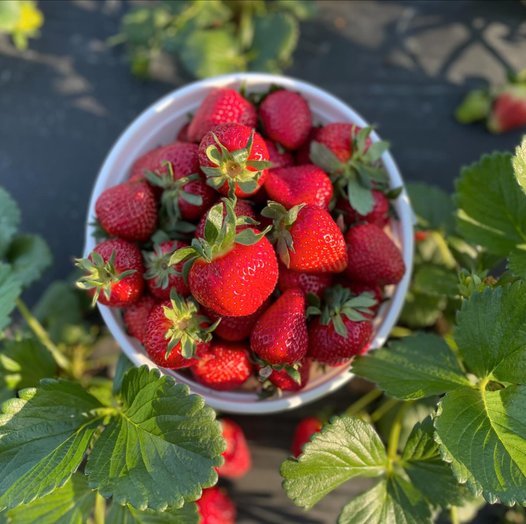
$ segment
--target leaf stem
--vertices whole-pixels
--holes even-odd
[[[460,524],[460,521],[458,513],[458,508],[455,506],[451,506],[449,510],[449,513],[451,524]]]
[[[57,364],[62,370],[69,372],[70,367],[70,363],[51,339],[47,332],[37,319],[31,312],[23,301],[19,298],[16,298],[16,307],[24,319],[31,330],[43,346],[51,353]]]
[[[402,421],[408,408],[409,408],[412,402],[405,402],[401,407],[396,415],[395,419],[391,428],[388,441],[387,453],[388,461],[390,465],[395,462],[398,456],[398,448],[402,426]]]
[[[375,400],[380,397],[384,393],[379,389],[375,388],[364,395],[359,399],[348,407],[345,412],[345,415],[350,416],[354,416],[356,415]]]
[[[94,511],[94,520],[95,524],[104,524],[105,520],[106,506],[106,502],[104,498],[99,494],[101,493],[96,492],[95,504]]]
[[[370,421],[374,423],[381,419],[381,418],[401,401],[397,399],[390,398],[373,412],[370,417]]]
[[[457,263],[450,250],[448,246],[446,241],[442,235],[442,234],[437,231],[431,231],[431,235],[436,244],[440,254],[444,261],[445,265],[452,268],[456,267]]]

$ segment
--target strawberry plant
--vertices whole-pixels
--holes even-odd
[[[355,358],[351,371],[378,386],[340,416],[335,416],[320,428],[298,429],[300,447],[295,443],[296,458],[288,458],[281,467],[284,489],[295,504],[308,509],[341,484],[356,477],[370,478],[372,487],[343,506],[338,523],[433,523],[441,512],[448,511],[452,522],[460,522],[459,507],[499,502],[507,506],[526,505],[526,374],[526,258],[523,251],[526,238],[526,195],[523,190],[526,167],[526,137],[514,155],[496,152],[463,169],[457,182],[454,201],[439,190],[417,185],[410,187],[418,222],[415,271],[408,302],[394,335],[400,337],[387,347]],[[364,409],[384,392],[384,402],[370,415]],[[390,408],[395,415],[386,416]],[[426,327],[427,331],[412,331]]]
[[[278,72],[290,64],[299,36],[299,22],[313,16],[315,8],[314,2],[307,0],[253,0],[249,1],[209,0],[205,2],[198,0],[159,1],[155,6],[140,7],[132,10],[123,17],[120,33],[110,40],[115,44],[125,43],[134,75],[145,78],[150,75],[153,63],[162,55],[173,58],[193,76],[201,78],[243,70]]]

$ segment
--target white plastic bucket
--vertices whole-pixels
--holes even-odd
[[[95,246],[93,222],[95,215],[95,201],[104,190],[125,180],[135,159],[156,146],[172,142],[178,130],[187,122],[189,113],[193,113],[210,90],[215,87],[224,86],[239,88],[243,82],[248,91],[263,91],[272,83],[301,93],[309,103],[316,123],[351,122],[364,127],[368,123],[357,113],[342,101],[314,85],[292,78],[260,73],[237,73],[212,78],[192,83],[168,94],[148,108],[130,124],[111,149],[101,168],[91,195],[86,226],[85,257]],[[233,392],[221,392],[202,386],[191,379],[174,371],[160,368],[161,372],[171,375],[179,382],[188,385],[192,391],[203,396],[209,405],[218,410],[232,413],[259,414],[273,413],[295,408],[319,398],[341,387],[353,378],[348,365],[336,368],[328,368],[327,373],[316,377],[300,392],[284,393],[281,397],[260,400],[256,393],[243,391]],[[399,219],[391,224],[393,237],[401,248],[407,269],[404,277],[398,285],[388,290],[389,300],[381,307],[375,322],[374,338],[370,348],[380,348],[385,342],[400,313],[409,283],[413,257],[413,215],[407,194],[404,190],[394,203]],[[150,361],[142,346],[135,338],[127,336],[119,311],[97,304],[108,328],[125,353],[135,365],[157,366]],[[385,152],[381,158],[389,175],[392,187],[399,187],[404,183],[390,152]],[[378,134],[372,132],[372,140],[379,140]]]

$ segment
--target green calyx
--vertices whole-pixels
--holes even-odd
[[[169,265],[175,265],[184,260],[183,273],[186,280],[190,268],[196,260],[201,259],[208,263],[230,251],[235,244],[250,245],[257,243],[268,233],[270,227],[259,233],[255,233],[253,229],[249,228],[237,231],[238,226],[249,225],[253,226],[259,223],[247,216],[236,216],[235,211],[236,200],[235,196],[231,198],[223,198],[221,202],[213,206],[208,213],[204,231],[204,238],[194,238],[190,246],[179,249],[170,256]],[[226,216],[223,215],[226,208]]]
[[[146,267],[145,278],[148,279],[155,279],[155,285],[157,288],[166,289],[168,286],[170,277],[179,274],[174,267],[170,266],[170,258],[174,251],[164,253],[160,245],[155,243],[153,252],[143,252]]]
[[[301,362],[299,362],[292,364],[281,364],[273,365],[255,356],[253,358],[255,362],[259,367],[258,376],[258,380],[263,384],[263,388],[270,387],[272,386],[269,380],[269,378],[273,371],[285,371],[294,382],[301,385],[301,376],[299,369]]]
[[[109,301],[113,285],[136,272],[133,268],[122,272],[118,272],[115,267],[115,258],[116,254],[114,250],[106,263],[102,256],[95,251],[91,253],[90,258],[83,258],[75,259],[75,265],[86,274],[78,279],[76,283],[77,287],[84,290],[94,290],[92,306],[95,305],[102,292],[104,296]]]
[[[202,171],[206,174],[208,184],[218,191],[225,183],[228,185],[230,195],[238,187],[245,193],[250,194],[256,191],[258,187],[258,182],[262,175],[263,170],[269,168],[273,165],[267,161],[249,160],[252,148],[254,137],[254,131],[252,131],[245,147],[241,149],[233,151],[229,151],[219,140],[215,134],[212,134],[216,143],[209,146],[206,150],[206,154],[209,160],[216,167],[207,167],[201,166]]]
[[[170,298],[170,306],[163,306],[163,311],[165,316],[170,322],[170,327],[166,330],[165,339],[169,341],[167,347],[166,358],[168,358],[175,347],[180,344],[182,356],[187,359],[195,357],[198,344],[209,342],[212,338],[212,333],[219,323],[221,319],[211,324],[209,318],[199,313],[198,304],[191,298],[183,298],[172,290]]]
[[[294,252],[294,245],[292,236],[290,232],[290,228],[297,219],[299,213],[306,204],[303,203],[292,207],[288,210],[282,205],[273,201],[268,201],[267,206],[261,212],[262,216],[273,220],[272,241],[276,243],[276,250],[281,260],[287,268],[290,264],[290,252]]]
[[[321,143],[313,141],[311,145],[310,155],[313,162],[330,174],[336,189],[341,195],[347,198],[352,208],[362,215],[366,215],[372,211],[374,204],[372,189],[386,190],[389,185],[388,176],[380,160],[382,155],[389,147],[389,143],[385,141],[376,141],[367,148],[367,141],[373,127],[365,127],[358,131],[353,127],[351,134],[351,158],[345,162],[340,161],[331,150]]]
[[[370,320],[372,313],[371,308],[375,306],[377,302],[372,293],[366,292],[359,295],[355,295],[347,288],[338,285],[326,290],[324,296],[324,306],[312,304],[307,309],[307,315],[321,315],[320,321],[322,325],[326,325],[333,324],[336,332],[342,337],[347,338],[348,332],[342,318],[343,315],[348,319],[357,322]]]

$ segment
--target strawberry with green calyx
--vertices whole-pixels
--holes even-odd
[[[253,207],[249,201],[245,200],[237,200],[234,209],[236,217],[247,217],[252,220],[249,224],[248,220],[244,225],[238,225],[237,230],[239,231],[244,228],[260,225]],[[194,236],[198,238],[204,238],[205,227],[208,214],[208,210],[201,218],[197,224]],[[226,209],[223,205],[223,218],[226,218]]]
[[[366,293],[356,296],[348,289],[341,286],[336,286],[326,290],[324,304],[321,309],[311,305],[307,311],[309,315],[321,315],[309,321],[309,357],[321,363],[331,365],[340,365],[352,357],[362,352],[369,342],[372,334],[372,324],[370,320],[372,315],[371,308],[376,305],[376,301],[371,293]]]
[[[287,391],[299,391],[305,387],[309,380],[311,365],[311,359],[305,358],[293,366],[270,366],[264,363],[255,365],[258,371],[258,378],[262,383],[263,392],[271,394],[277,390],[284,392]],[[265,369],[260,375],[259,371],[263,369]]]
[[[144,344],[147,332],[147,320],[153,308],[157,302],[154,297],[145,294],[139,301],[124,309],[123,314],[123,320],[129,334],[137,339]]]
[[[389,146],[388,142],[378,141],[373,143],[370,137],[372,127],[360,128],[354,124],[332,123],[319,129],[311,146],[311,160],[331,176],[337,192],[349,201],[350,206],[362,215],[366,215],[372,211],[374,204],[372,189],[383,189],[388,187],[388,177],[380,159]]]
[[[251,128],[239,124],[231,123],[219,125],[204,136],[199,146],[199,163],[202,171],[206,174],[208,184],[224,195],[234,194],[239,197],[246,197],[257,192],[264,182],[267,176],[267,169],[272,166],[270,162],[267,147],[262,137]]]
[[[357,212],[349,203],[348,199],[341,197],[338,200],[336,204],[336,212],[341,212],[343,215],[346,223],[351,225],[353,224],[362,222],[373,223],[383,228],[387,225],[390,219],[390,204],[389,199],[383,191],[376,190],[372,191],[374,201],[372,210],[368,213],[364,215]]]
[[[487,121],[487,127],[490,132],[495,133],[500,133],[523,127],[526,127],[526,83],[524,84],[513,84],[508,86],[500,91],[495,98]]]
[[[310,164],[305,165],[270,169],[264,186],[269,198],[289,208],[302,203],[316,206],[327,209],[333,195],[333,187],[330,179],[324,171],[317,166]]]
[[[276,242],[276,250],[282,262],[287,268],[297,271],[324,273],[325,272],[341,272],[347,267],[347,257],[343,235],[340,229],[329,213],[325,210],[316,206],[299,204],[288,210],[282,205],[276,202],[269,201],[267,207],[260,213],[265,217],[273,219],[272,239]]]
[[[252,375],[252,365],[248,351],[248,345],[241,343],[231,343],[214,340],[208,350],[202,356],[197,363],[192,366],[191,370],[195,379],[200,383],[215,390],[228,391],[234,390],[242,386]]]
[[[145,241],[154,233],[157,222],[157,205],[156,198],[152,189],[148,184],[142,181],[128,181],[106,189],[100,194],[95,205],[95,212],[99,223],[107,234],[131,241]]]
[[[252,219],[245,217],[236,217],[235,211],[236,199],[223,199],[223,202],[212,207],[208,213],[203,238],[194,238],[190,246],[177,251],[171,256],[170,264],[174,265],[185,260],[183,273],[187,276],[191,293],[200,304],[222,316],[245,316],[254,313],[272,293],[276,285],[278,276],[278,267],[276,257],[271,244],[265,236],[268,230],[260,231],[251,227],[239,231],[237,227],[252,223]],[[223,218],[223,206],[226,206],[226,216]]]
[[[169,263],[172,254],[177,250],[189,246],[185,242],[177,240],[167,240],[158,244],[154,244],[153,251],[149,252],[143,252],[145,262],[146,272],[144,276],[149,289],[152,294],[159,299],[169,299],[171,289],[173,289],[180,295],[185,296],[189,294],[189,289],[182,275],[183,263],[173,266]]]
[[[93,297],[93,305],[97,302],[112,307],[126,307],[138,301],[142,294],[144,287],[144,281],[143,277],[144,269],[141,253],[136,245],[121,239],[109,239],[98,244],[86,259],[76,259],[76,266],[87,273],[77,281],[77,287],[88,291]]]
[[[304,294],[299,289],[291,289],[282,294],[263,314],[258,320],[251,335],[250,342],[251,349],[259,359],[271,366],[263,372],[268,372],[267,377],[272,371],[271,367],[277,365],[282,366],[293,366],[303,359],[307,351],[308,346],[306,317],[305,312],[306,303]]]
[[[192,366],[197,362],[197,358],[203,355],[209,348],[213,332],[219,321],[213,323],[204,315],[200,312],[198,304],[191,298],[184,298],[172,291],[170,299],[154,306],[148,318],[146,338],[144,344],[147,352],[152,361],[160,366],[176,369]]]

